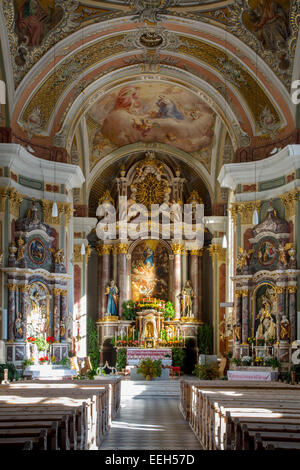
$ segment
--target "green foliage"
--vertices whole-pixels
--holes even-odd
[[[200,380],[214,380],[218,378],[219,378],[219,371],[218,364],[216,361],[215,363],[205,364],[200,365],[200,364],[196,365],[195,370],[194,368],[193,374],[197,376]]]
[[[265,366],[268,367],[272,367],[274,369],[278,367],[280,367],[280,362],[277,358],[273,357],[267,357],[269,358],[265,358],[264,363]]]
[[[59,365],[66,366],[70,366],[70,359],[67,357],[65,357],[61,359],[62,360],[57,363]]]
[[[175,367],[179,367],[183,368],[184,363],[186,355],[186,351],[184,349],[180,348],[172,348],[172,365]]]
[[[175,316],[175,312],[173,303],[171,301],[167,301],[165,305],[165,309],[163,315],[165,320],[171,319],[172,320]]]
[[[125,319],[130,320],[134,320],[136,316],[134,300],[129,300],[125,302],[123,302],[122,307],[122,315]]]
[[[160,377],[162,371],[161,360],[153,360],[149,358],[150,359],[144,359],[141,361],[137,370],[137,373],[141,373],[144,377],[150,376],[151,378]]]
[[[6,363],[4,364],[0,364],[0,383],[3,379],[4,381],[4,369],[8,369],[8,379],[9,381],[18,380],[20,379],[20,376],[14,364],[10,363]]]
[[[99,364],[100,355],[97,329],[92,319],[90,318],[88,319],[87,332],[88,354],[90,358],[94,375],[96,374],[96,369],[98,368]]]
[[[34,362],[30,359],[25,359],[22,363],[22,368],[24,369],[28,366],[34,365]]]
[[[167,341],[167,333],[165,329],[162,329],[161,332],[162,340]]]
[[[198,341],[199,354],[203,354],[208,355],[212,354],[213,350],[213,330],[211,326],[207,324],[204,325],[198,328],[198,335],[197,333],[198,339],[197,337]]]
[[[127,349],[125,348],[120,348],[117,353],[116,368],[119,372],[120,371],[126,367],[127,359]]]

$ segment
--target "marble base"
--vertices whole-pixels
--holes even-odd
[[[25,368],[22,374],[26,377],[30,377],[33,379],[46,379],[61,380],[64,378],[70,378],[77,375],[77,371],[72,369],[66,368],[62,366],[48,365],[33,365]]]

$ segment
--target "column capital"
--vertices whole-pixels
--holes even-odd
[[[12,283],[8,283],[7,286],[9,291],[16,291],[17,287],[17,285]]]
[[[100,256],[105,255],[109,255],[113,250],[114,249],[114,245],[109,244],[105,245],[97,246],[96,249],[99,257]]]
[[[275,289],[274,287],[275,292],[277,295],[285,293],[286,287],[284,286],[275,286]]]
[[[248,297],[249,295],[249,290],[247,289],[245,290],[243,290],[241,291],[242,297]]]
[[[117,254],[127,254],[128,250],[130,245],[126,243],[120,243],[116,246],[116,250]]]
[[[199,256],[203,256],[204,248],[200,248],[202,249],[194,249],[190,250],[190,255]]]
[[[209,245],[208,249],[211,257],[217,256],[218,261],[223,262],[227,261],[226,260],[226,249],[222,248],[222,246],[218,244],[212,244],[210,245]]]
[[[297,286],[287,286],[287,290],[289,294],[295,294],[297,291]]]
[[[22,284],[23,285],[19,285],[19,288],[22,293],[25,293],[29,291],[30,286],[27,284],[26,285]]]
[[[53,288],[53,295],[56,296],[60,296],[63,290],[60,288]]]
[[[175,244],[172,244],[171,247],[174,255],[183,254],[184,249],[184,245],[179,243]]]

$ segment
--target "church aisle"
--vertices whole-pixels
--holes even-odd
[[[113,421],[111,430],[105,438],[99,450],[197,450],[201,449],[200,443],[198,442],[188,424],[183,418],[179,410],[179,381],[175,380],[173,381],[135,382],[126,380],[122,382],[122,398],[120,411],[116,419]]]

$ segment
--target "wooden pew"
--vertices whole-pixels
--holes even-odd
[[[42,429],[38,436],[32,437],[29,438],[25,436],[21,437],[0,437],[0,449],[3,451],[10,449],[24,449],[24,446],[28,451],[32,444],[32,450],[36,450],[40,451],[43,450],[47,450],[47,429]],[[27,444],[30,440],[31,444]]]

